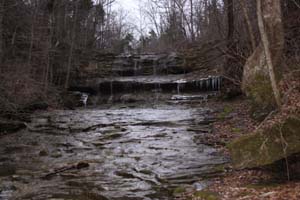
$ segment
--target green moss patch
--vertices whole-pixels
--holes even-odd
[[[197,192],[192,196],[197,197],[198,197],[204,200],[218,200],[220,199],[218,194],[214,192],[208,191],[202,190],[204,191],[199,191]]]
[[[269,77],[263,74],[258,73],[254,75],[251,86],[249,83],[246,88],[248,96],[249,96],[252,103],[251,107],[252,107],[251,111],[252,115],[253,118],[258,120],[260,121],[272,110],[276,107],[276,102],[274,97],[272,88],[271,83]]]
[[[242,129],[241,128],[233,127],[232,129],[231,127],[231,132],[236,133],[237,134],[242,132]]]
[[[264,183],[250,184],[245,187],[252,189],[257,189],[257,190],[261,189],[270,188],[274,188],[280,186],[280,184],[272,182],[268,183]]]
[[[178,187],[173,190],[173,195],[176,196],[185,192],[187,190],[183,187]]]
[[[214,167],[214,171],[216,171],[216,173],[223,172],[227,171],[226,170],[227,165],[225,164],[219,164],[221,165],[217,165]]]
[[[229,106],[225,106],[223,110],[218,116],[218,118],[224,120],[229,114],[233,112],[233,108]]]
[[[266,77],[260,74],[256,74],[255,76],[255,80],[253,84],[254,85],[249,86],[250,91],[252,96],[253,99],[254,97],[254,101],[261,105],[265,106],[266,107],[270,105],[274,105],[275,103],[274,96],[273,96],[271,83],[268,77]]]
[[[300,153],[300,120],[299,116],[292,116],[280,124],[276,124],[272,127],[266,130],[259,130],[252,134],[245,136],[241,137],[228,145],[229,150],[232,158],[233,164],[235,168],[250,168],[269,165],[277,161],[296,153]],[[287,144],[285,152],[283,147]]]

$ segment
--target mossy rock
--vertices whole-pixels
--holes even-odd
[[[275,100],[273,95],[271,83],[269,77],[267,77],[261,74],[255,74],[254,78],[255,80],[255,82],[250,86],[248,86],[251,96],[256,103],[261,105],[265,107],[272,105],[275,105]]]
[[[226,169],[228,166],[227,162],[226,164],[221,164],[217,165],[212,169],[216,172],[214,173],[221,173],[226,172]]]
[[[229,106],[225,106],[223,110],[218,116],[218,118],[222,120],[226,119],[226,118],[229,114],[233,112],[233,108]]]
[[[184,187],[180,187],[180,186],[176,188],[173,190],[173,196],[176,196],[181,194],[187,191],[186,190]]]
[[[235,168],[252,168],[256,167],[265,166],[273,163],[289,156],[300,152],[300,115],[294,115],[287,118],[283,123],[276,124],[269,128],[265,130],[259,130],[249,135],[239,138],[228,145],[229,150],[231,155],[233,164]],[[283,149],[286,147],[286,150]]]
[[[252,117],[258,121],[262,121],[276,106],[276,102],[272,91],[271,83],[268,76],[267,76],[260,74],[255,74],[254,79],[251,85],[248,85],[246,89],[247,89],[248,93],[247,94],[251,101],[251,109]]]
[[[198,191],[192,196],[197,197],[198,197],[204,200],[218,200],[220,199],[218,194],[214,192],[208,191],[202,190],[204,191]]]
[[[243,76],[242,89],[244,92],[250,99],[252,103],[251,108],[252,106],[252,115],[255,119],[259,120],[263,120],[266,115],[276,107],[276,102],[274,97],[269,75],[269,71],[266,62],[264,51],[262,45],[259,46],[254,52],[248,59],[244,67],[244,72]],[[276,68],[275,73],[277,82],[281,81],[280,69]]]

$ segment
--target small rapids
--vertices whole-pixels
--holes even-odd
[[[115,105],[108,108],[89,108],[72,111],[65,111],[61,110],[35,114],[27,130],[2,137],[0,141],[0,199],[30,199],[34,200],[55,199],[68,199],[127,200],[164,200],[173,199],[171,190],[180,185],[197,183],[200,177],[207,177],[217,172],[218,166],[225,163],[226,159],[217,153],[215,149],[200,143],[198,139],[211,132],[211,126],[210,109],[179,104],[169,105],[162,104],[154,106],[137,106]],[[56,174],[46,179],[42,178],[56,169],[74,165],[81,162],[88,163],[88,168],[67,170]]]

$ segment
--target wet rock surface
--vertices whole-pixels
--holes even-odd
[[[118,55],[114,61],[112,68],[113,73],[122,76],[128,76],[147,75],[151,75],[182,74],[190,71],[191,69],[185,66],[183,57],[174,52],[172,53],[150,54],[146,54]]]
[[[83,82],[79,84],[72,86],[71,89],[83,92],[85,92],[88,90],[93,92],[91,93],[109,94],[113,95],[118,93],[127,92],[133,93],[145,91],[150,91],[165,92],[169,93],[171,92],[180,94],[182,92],[217,91],[221,90],[222,80],[222,76],[212,76],[208,75],[201,78],[196,74],[182,74],[180,75],[148,76],[115,77],[105,78],[100,78],[90,79]]]
[[[22,129],[26,127],[24,123],[25,122],[18,121],[14,121],[5,119],[1,119],[0,117],[0,136],[3,135],[10,133],[15,132]]]
[[[199,143],[197,138],[210,133],[208,124],[212,121],[209,117],[209,109],[201,108],[186,104],[178,104],[172,105],[160,104],[155,106],[144,105],[136,107],[114,105],[109,107],[66,111],[56,111],[35,114],[27,130],[2,137],[0,141],[0,199],[101,199],[124,200],[128,199],[155,200],[173,199],[172,190],[180,185],[191,184],[198,181],[199,177],[208,177],[218,172],[218,166],[226,162],[225,158],[218,154],[215,149]],[[67,170],[52,174],[50,179],[43,179],[46,175],[60,169],[64,169],[67,166],[76,166]],[[80,163],[84,163],[85,167],[77,167]]]

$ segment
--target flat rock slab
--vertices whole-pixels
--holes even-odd
[[[214,91],[220,90],[222,85],[222,76],[214,76],[200,77],[196,75],[188,74],[183,75],[154,76],[144,76],[124,77],[120,77],[102,78],[92,79],[88,80],[81,84],[70,87],[70,90],[84,92],[89,91],[93,91],[93,93],[110,94],[125,93],[134,93],[144,91],[152,91],[154,90],[160,92],[172,92],[177,91],[177,93],[186,92]]]
[[[237,168],[251,168],[269,165],[277,161],[298,153],[300,152],[300,115],[291,116],[281,123],[273,125],[273,126],[265,130],[259,130],[249,135],[240,138],[228,145],[232,159],[234,167]]]
[[[1,120],[0,118],[0,135],[8,133],[16,132],[16,131],[26,128],[26,126],[23,122],[15,121],[11,121]]]

